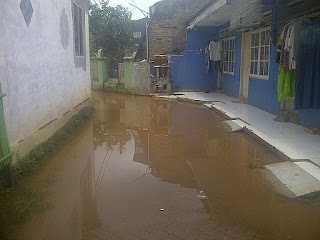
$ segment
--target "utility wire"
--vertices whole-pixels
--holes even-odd
[[[133,1],[135,0],[131,0],[131,1],[138,9],[138,5]]]
[[[141,11],[142,14],[146,17],[147,17],[149,13],[132,4],[130,3],[128,4],[136,8]]]

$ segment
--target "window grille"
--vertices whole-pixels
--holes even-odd
[[[223,53],[223,72],[225,73],[229,73],[233,74],[234,72],[235,53],[235,37],[231,37],[221,40],[222,47]]]
[[[312,14],[316,14],[319,13],[320,15],[320,0],[300,0],[287,5],[286,12],[286,20],[289,21],[295,18],[297,18]]]
[[[74,37],[74,51],[76,56],[84,56],[84,15],[83,11],[79,6],[74,3],[73,4],[73,17]]]
[[[304,15],[305,6],[305,2],[303,1],[299,1],[297,2],[296,2],[287,6],[286,11],[286,19],[291,19],[299,17]]]
[[[219,38],[222,39],[226,38],[230,36],[230,33],[228,28],[221,30],[219,34]]]
[[[261,26],[270,26],[272,22],[272,11],[268,11],[270,12],[265,13],[261,16],[260,25]]]
[[[260,77],[267,78],[269,75],[269,71],[270,49],[270,30],[264,30],[266,29],[256,32],[252,33],[251,37],[250,58],[250,76],[257,77],[262,78]]]

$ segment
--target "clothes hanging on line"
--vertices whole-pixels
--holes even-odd
[[[276,62],[280,64],[289,70],[296,69],[296,62],[298,53],[300,36],[301,28],[301,21],[293,20],[293,21],[283,27],[280,36],[278,43],[277,50]]]
[[[221,61],[216,61],[212,62],[214,63],[215,70],[220,71],[222,70]]]
[[[287,36],[286,37],[284,46],[284,50],[288,52],[288,64],[289,70],[296,69],[296,63],[299,47],[300,36],[301,30],[301,21],[294,21],[288,28]]]
[[[296,63],[298,53],[301,27],[301,21],[294,20],[283,27],[280,36],[278,43],[277,50],[276,62],[280,64],[279,68],[278,81],[278,100],[283,101],[291,98],[295,96]]]
[[[285,69],[281,64],[279,68],[278,83],[278,97],[279,101],[283,101],[287,99],[289,99],[295,96],[295,81],[294,81],[296,73],[296,70],[290,70],[292,71],[285,70]]]
[[[205,49],[205,61],[206,73],[212,72],[212,68],[210,60],[210,57],[209,44],[208,44]]]
[[[208,48],[210,52],[210,60],[215,61],[220,61],[221,59],[221,45],[219,41],[216,42],[212,40],[209,44],[209,48]]]
[[[280,62],[279,62],[285,69],[289,69],[289,55],[288,51],[285,50],[285,44],[288,31],[290,25],[289,24],[285,26],[284,27],[282,31],[281,36],[279,40],[278,45],[280,45]]]

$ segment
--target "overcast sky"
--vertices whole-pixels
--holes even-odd
[[[109,3],[110,7],[111,6],[121,5],[128,8],[132,13],[132,19],[139,19],[144,18],[144,15],[137,9],[128,4],[130,3],[133,4],[133,2],[131,1],[134,1],[138,7],[147,12],[149,12],[149,7],[160,0],[110,0]],[[97,3],[99,3],[99,0],[96,0]],[[91,0],[91,2],[94,2],[94,0]]]

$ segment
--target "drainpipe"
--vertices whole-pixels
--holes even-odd
[[[148,33],[148,29],[149,25],[147,21],[146,23],[146,37],[147,51],[147,60],[149,63],[149,42]]]
[[[220,91],[222,88],[222,72],[219,68],[218,72],[218,76],[217,87]]]

